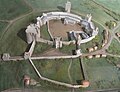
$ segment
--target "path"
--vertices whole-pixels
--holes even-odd
[[[120,43],[120,39],[116,36],[116,32],[117,30],[120,26],[120,22],[118,22],[118,26],[119,25],[116,30],[112,33],[114,38]]]
[[[27,14],[24,14],[10,21],[9,25],[7,26],[3,32],[3,33],[0,38],[0,42],[1,41],[5,34],[8,30],[10,26],[18,20],[23,18],[33,13],[33,11]]]
[[[72,79],[70,72],[70,71],[72,64],[73,61],[72,58],[68,68],[68,76],[72,85],[73,82]]]
[[[116,39],[119,41],[117,42],[120,42],[120,40],[118,40],[118,38],[117,38],[116,38],[115,33],[115,32],[120,26],[120,22],[118,22],[117,28],[116,26],[113,30],[112,29],[110,33],[111,37],[109,39],[108,43],[104,48],[104,49],[108,49],[108,48],[110,45],[114,37]],[[106,7],[98,3],[97,1],[93,0],[92,1],[101,8],[110,12],[114,12],[113,11]]]
[[[116,57],[120,58],[120,55],[110,54],[111,53],[107,53],[105,54],[112,57]]]
[[[109,16],[111,16],[114,19],[116,20],[116,18],[114,16],[112,16],[112,14],[117,13],[111,10],[105,6],[96,1],[96,0],[92,0],[93,3],[100,7],[99,8],[103,9],[106,12],[106,10]],[[118,16],[120,16],[120,14],[118,14]],[[110,11],[111,13],[109,13]],[[111,13],[113,13],[111,14]],[[116,15],[117,16],[117,14]]]
[[[8,20],[0,20],[0,22],[7,22],[8,23],[12,21]]]
[[[101,54],[106,54],[106,49],[108,49],[114,37],[115,33],[114,33],[120,26],[120,21],[117,26],[112,30],[109,31],[109,35],[107,43],[102,49],[89,53],[81,55],[84,56],[94,55]]]
[[[68,55],[68,54],[61,52],[57,49],[51,48],[52,49],[48,49],[48,51],[45,51],[40,54],[40,56],[64,56]]]
[[[30,57],[29,60],[30,62],[37,74],[40,78],[41,79],[45,81],[47,81],[55,84],[58,85],[64,86],[70,88],[79,88],[84,86],[82,85],[74,85],[66,83],[53,80],[52,80],[48,78],[43,77],[37,69],[33,62],[32,61]]]
[[[33,12],[35,10],[32,6],[27,0],[23,0],[27,6],[29,6],[32,10]]]
[[[23,18],[33,13],[34,12],[35,12],[33,9],[34,8],[29,5],[31,4],[27,4],[29,3],[25,0],[23,0],[27,5],[27,6],[31,8],[32,10],[30,10],[30,11],[19,16],[12,20],[0,20],[1,21],[2,21],[6,22],[4,21],[9,22],[8,26],[7,26],[3,32],[3,33],[0,38],[0,42],[1,41],[5,34],[8,30],[10,26],[18,20]]]

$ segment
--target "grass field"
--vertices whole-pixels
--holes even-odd
[[[107,51],[112,54],[119,54],[120,56],[120,43],[115,39],[114,38],[110,46]]]
[[[75,44],[71,44],[69,45],[63,45],[63,47],[59,49],[61,52],[72,55],[73,54],[72,50],[76,50],[76,45]]]
[[[67,62],[60,60],[43,60],[40,62],[41,61],[36,61],[34,62],[37,67],[39,70],[40,73],[41,71],[42,76],[55,80],[63,82],[65,82],[69,83],[69,80],[67,71],[69,64],[69,62],[65,61]]]
[[[7,27],[8,23],[6,22],[0,22],[0,38],[5,28]]]
[[[119,29],[115,32],[120,32],[120,29]]]
[[[120,1],[118,0],[98,0],[96,1],[108,8],[113,11],[114,9],[114,12],[119,13],[120,13],[119,8],[120,10]]]
[[[25,29],[29,23],[33,20],[36,15],[36,12],[35,14],[31,14],[22,18],[18,20],[16,21],[18,22],[13,23],[10,27],[4,34],[1,40],[0,41],[1,46],[0,47],[0,54],[7,52],[11,54],[12,55],[19,55],[23,54],[27,47],[26,39],[25,30]]]
[[[37,43],[34,50],[33,54],[39,54],[43,53],[43,52],[48,50],[52,48],[52,45],[48,45],[44,43]]]
[[[53,60],[43,60],[35,61],[34,59],[34,62],[39,71],[42,75],[43,76],[47,78],[48,78],[59,81],[63,82],[70,83],[70,79],[68,75],[68,68],[70,64],[71,60],[72,61],[72,65],[70,69],[70,74],[72,81],[73,84],[77,84],[77,80],[81,80],[83,79],[82,76],[83,78],[81,71],[79,60],[80,59],[72,59],[74,60],[70,59],[57,59]]]
[[[51,38],[47,30],[47,25],[43,25],[40,30],[41,36],[41,38],[43,38],[47,40],[50,40]]]
[[[9,20],[14,19],[14,18],[19,16],[25,13],[31,12],[29,11],[31,10],[30,7],[28,7],[26,3],[25,4],[24,0],[0,0],[0,13],[1,11],[0,15],[0,19],[7,20]]]
[[[72,81],[72,84],[79,84],[79,81],[83,80],[83,77],[80,64],[79,58],[75,59],[73,59],[72,64],[70,69],[70,73]]]
[[[23,81],[23,76],[26,74],[30,76],[32,76],[30,77],[36,79],[38,78],[32,67],[29,62],[30,61],[23,61],[17,62],[12,61],[8,62],[4,62],[0,63],[0,91],[3,90],[11,88],[24,88]]]
[[[109,60],[113,62],[119,62],[120,60],[120,58],[114,59],[116,58],[110,57],[106,57],[108,58],[103,58],[97,59],[93,58],[95,59],[85,59],[85,58],[83,59],[87,72],[89,79],[90,83],[91,81],[91,86],[88,88],[93,90],[97,89],[101,89],[114,88],[120,88],[120,72],[113,64],[109,63]]]
[[[120,58],[114,57],[107,57],[107,59],[112,65],[113,63],[113,67],[114,66],[118,64],[120,64]]]
[[[67,92],[65,91],[70,90],[63,87],[58,87],[53,84],[48,84],[45,82],[40,80],[38,76],[31,65],[27,59],[26,61],[22,61],[16,62],[12,61],[6,62],[1,62],[0,65],[0,92],[7,89],[16,88],[23,88],[21,89],[25,88],[24,85],[23,81],[23,77],[24,75],[28,75],[33,79],[34,79],[42,85],[40,86],[31,86],[26,88],[28,88],[37,90],[38,88],[39,92],[41,90],[43,92],[49,91],[53,92],[57,92],[55,91],[60,92],[62,90],[64,91],[62,92]]]

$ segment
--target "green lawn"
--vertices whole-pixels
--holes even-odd
[[[25,75],[29,75],[31,78],[39,80],[38,79],[38,77],[30,64],[29,61],[25,60],[27,61],[23,61],[15,62],[14,61],[4,62],[0,63],[0,91],[11,88],[24,88],[23,81],[23,76]]]
[[[39,89],[39,91],[47,92],[45,91],[54,92],[61,92],[62,89],[62,92],[67,92],[65,91],[69,90],[63,87],[58,87],[52,84],[48,83],[48,84],[45,82],[40,80],[40,79],[29,62],[27,59],[26,61],[22,61],[16,62],[15,61],[3,62],[0,63],[0,92],[7,89],[18,88],[23,88],[21,89],[25,88],[23,82],[23,76],[26,75],[27,75],[34,79],[38,82],[40,82],[41,86],[37,86],[25,87],[28,88],[35,90],[34,89],[36,90]],[[39,64],[41,63],[36,63]],[[45,72],[47,73],[46,70]]]
[[[71,44],[69,45],[63,45],[63,47],[59,49],[61,52],[72,55],[73,54],[72,50],[76,50],[76,45],[75,44]]]
[[[65,60],[66,59],[57,60],[59,59],[55,60],[44,60],[34,61],[35,64],[39,71],[40,73],[41,71],[42,76],[55,80],[68,83],[70,82],[68,76],[68,69],[69,63],[67,59]]]
[[[48,78],[59,81],[68,83],[72,83],[71,82],[68,75],[68,67],[69,67],[71,60],[72,62],[72,64],[70,70],[70,74],[72,81],[73,84],[77,84],[78,79],[79,80],[80,80],[84,79],[82,77],[81,69],[80,66],[79,59],[72,59],[74,60],[70,59],[56,59],[54,60],[39,60],[35,61],[34,59],[34,64],[35,64],[39,71],[42,75],[43,76],[47,78]]]
[[[108,8],[113,11],[114,9],[114,12],[119,13],[120,13],[119,8],[120,10],[120,0],[98,0],[96,1]],[[108,5],[108,3],[109,3],[109,4]],[[117,7],[116,8],[116,6],[117,6]]]
[[[47,40],[50,40],[51,38],[49,34],[47,29],[47,25],[43,25],[40,30],[41,36],[41,38],[43,38]]]
[[[112,54],[119,54],[120,56],[120,43],[115,39],[114,38],[110,46],[107,51]]]
[[[11,25],[10,26],[8,29],[4,34],[2,38],[1,40],[0,38],[0,45],[1,43],[0,50],[0,54],[7,52],[11,54],[12,55],[19,55],[23,54],[27,47],[26,39],[25,30],[25,29],[27,26],[31,21],[32,20],[33,20],[36,15],[36,12],[35,14],[31,14],[24,17],[18,20],[14,23]]]
[[[52,48],[52,45],[48,45],[44,43],[37,43],[34,50],[33,54],[38,54],[43,53],[43,52],[48,50]]]
[[[107,57],[107,59],[110,63],[111,61],[111,64],[115,65],[114,66],[118,64],[120,64],[120,58],[114,57]]]
[[[89,80],[91,84],[89,88],[87,88],[93,90],[97,89],[101,89],[116,88],[120,88],[120,72],[113,64],[109,63],[109,59],[114,62],[114,60],[118,60],[115,62],[119,62],[120,60],[120,58],[115,59],[110,57],[106,58],[108,59],[104,58],[96,59],[97,58],[92,59],[88,59],[84,58],[83,61],[85,65],[87,72]]]
[[[8,23],[6,22],[0,22],[0,38],[5,28],[7,27]]]
[[[64,6],[64,5],[66,1],[64,0],[58,0],[60,1],[56,0],[49,1],[47,0],[27,0],[33,7],[34,8],[38,10],[46,10],[50,9],[48,10],[53,9],[57,9],[57,6]]]
[[[0,19],[7,20],[9,20],[14,19],[14,18],[19,16],[30,11],[31,10],[30,7],[28,7],[24,1],[25,0],[0,0]]]
[[[119,29],[117,30],[116,31],[116,32],[120,32],[120,29]]]
[[[75,58],[77,59],[74,59],[73,58],[71,67],[70,71],[72,82],[75,84],[79,84],[80,81],[83,80],[83,77],[80,64],[79,58]]]

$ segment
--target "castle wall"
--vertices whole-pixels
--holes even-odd
[[[26,33],[27,43],[29,44],[33,41],[32,37],[30,33]]]

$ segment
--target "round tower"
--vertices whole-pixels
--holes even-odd
[[[82,86],[82,87],[87,88],[85,87],[89,87],[90,83],[89,81],[85,80],[84,80],[81,82]]]
[[[65,5],[65,11],[69,13],[70,13],[71,9],[71,3],[72,2],[68,1],[67,2]]]

